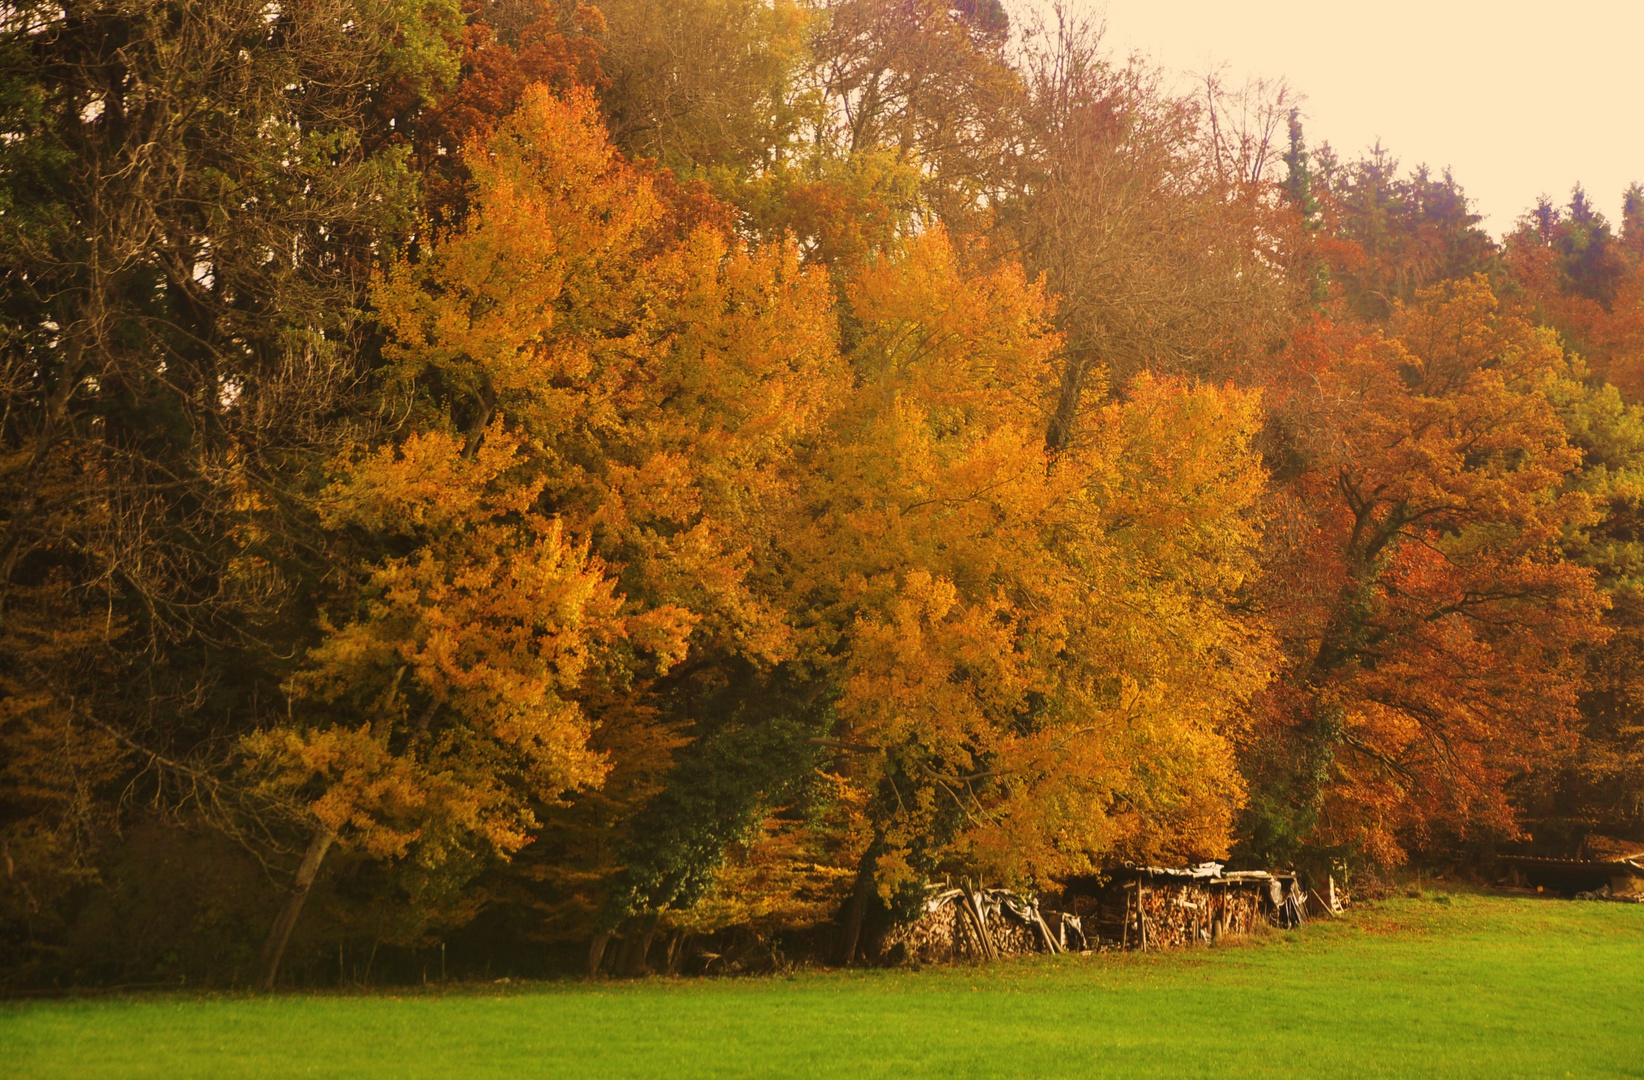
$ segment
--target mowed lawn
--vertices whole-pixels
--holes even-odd
[[[986,967],[797,974],[792,977],[492,986],[419,993],[159,996],[0,1005],[0,1077],[666,1077],[1333,1076],[1644,1076],[1644,906],[1429,893],[1425,899],[1402,898],[1294,933],[1275,933],[1253,944],[1162,955],[1041,958]]]

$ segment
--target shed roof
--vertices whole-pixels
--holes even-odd
[[[1186,881],[1217,882],[1236,882],[1287,881],[1294,879],[1294,873],[1259,871],[1223,871],[1224,864],[1213,862],[1205,862],[1192,867],[1175,868],[1151,866],[1130,866],[1116,872],[1116,876],[1127,873],[1135,875]]]
[[[1591,859],[1567,859],[1518,855],[1501,855],[1498,860],[1511,865],[1554,870],[1581,870],[1619,872],[1644,875],[1644,858],[1636,857],[1631,858],[1617,857]]]

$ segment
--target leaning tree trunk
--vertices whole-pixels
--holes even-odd
[[[877,861],[871,850],[863,855],[847,910],[841,953],[841,963],[846,966],[853,965],[857,953],[869,895],[872,890],[874,870]]]
[[[271,928],[262,952],[258,982],[262,989],[271,991],[292,930],[300,914],[311,886],[324,857],[335,838],[334,834],[322,830],[313,837],[297,870],[292,890]]]

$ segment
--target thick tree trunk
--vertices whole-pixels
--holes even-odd
[[[1091,352],[1089,347],[1070,342],[1065,354],[1064,367],[1061,375],[1056,405],[1047,426],[1046,439],[1047,449],[1054,454],[1066,449],[1073,439]]]
[[[619,977],[634,975],[634,954],[638,945],[639,935],[637,928],[633,924],[633,919],[625,920],[622,933],[618,940],[618,946],[611,967],[612,974]]]
[[[639,976],[648,975],[650,971],[647,961],[649,950],[652,945],[659,926],[660,919],[656,916],[651,916],[648,921],[646,927],[641,935],[632,960],[633,967],[628,974]]]
[[[271,928],[263,949],[258,983],[263,990],[272,989],[292,930],[299,916],[311,886],[325,855],[336,838],[333,834],[323,831],[315,834],[306,851],[297,871],[291,892]]]

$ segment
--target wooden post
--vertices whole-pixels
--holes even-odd
[[[1045,940],[1048,952],[1054,955],[1063,951],[1063,944],[1057,940],[1057,935],[1053,934],[1035,904],[1033,911],[1037,927]]]

